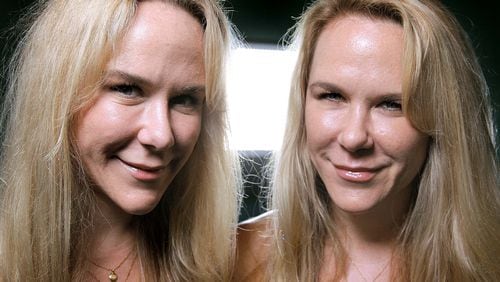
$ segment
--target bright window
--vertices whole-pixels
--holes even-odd
[[[258,48],[240,48],[233,51],[230,58],[227,76],[227,83],[229,115],[231,126],[231,147],[238,150],[276,150],[280,148],[284,131],[291,77],[296,58],[295,52],[290,51],[278,50],[272,46],[258,46]]]

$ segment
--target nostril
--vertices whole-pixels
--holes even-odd
[[[141,144],[150,150],[155,151],[160,151],[171,147],[175,144],[175,139],[172,131],[168,126],[164,128],[160,129],[156,128],[152,128],[151,126],[146,126],[140,130],[137,136],[138,139]]]
[[[359,128],[351,128],[344,130],[339,139],[342,146],[349,151],[354,152],[361,150],[370,148],[372,143],[371,139],[366,130]]]
[[[373,152],[373,148],[361,148],[351,153],[356,157],[364,157],[372,154]]]

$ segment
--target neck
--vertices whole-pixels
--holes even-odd
[[[378,282],[387,281],[391,281],[391,275],[392,267],[399,262],[393,260],[393,254],[397,247],[399,234],[407,214],[410,203],[411,196],[409,192],[407,195],[393,195],[387,199],[371,209],[362,213],[354,213],[346,211],[333,207],[332,214],[341,243],[346,253],[346,270],[344,281],[374,281]],[[331,277],[336,275],[336,269],[338,265],[336,249],[330,240],[326,240],[325,244],[322,264],[320,270],[320,281],[329,281]]]
[[[132,249],[136,247],[136,234],[134,228],[130,227],[129,229],[117,229],[109,228],[106,230],[95,230],[90,242],[89,253],[87,254],[88,258],[96,262],[101,262],[119,260],[128,254]]]
[[[402,198],[400,194],[398,197],[391,198],[370,210],[362,213],[351,213],[334,208],[334,216],[336,223],[339,227],[342,242],[346,250],[348,255],[354,262],[367,263],[371,261],[385,261],[384,258],[390,259],[395,246],[402,226],[407,214],[410,201],[410,195]]]
[[[88,281],[115,281],[109,277],[114,276],[120,281],[137,281],[141,280],[140,258],[138,256],[137,241],[137,233],[133,215],[127,213],[106,197],[96,193],[96,204],[93,210],[94,214],[92,224],[85,233],[88,237],[87,245],[85,245],[82,253],[83,269],[79,275],[83,275],[81,280]]]
[[[340,238],[341,243],[346,252],[346,271],[343,281],[381,282],[391,280],[390,275],[393,262],[393,254],[397,244],[397,239],[399,227],[398,221],[386,220],[372,214],[349,214],[338,212],[335,215],[335,219]],[[329,281],[327,277],[332,277],[335,273],[338,261],[336,261],[335,250],[330,241],[327,240],[324,251],[324,260],[320,272],[320,281]]]
[[[92,253],[87,254],[89,257],[95,260],[112,259],[111,254],[116,254],[117,257],[123,258],[131,249],[135,247],[136,239],[136,233],[133,221],[133,216],[126,213],[115,205],[98,196],[97,197],[97,209],[94,216],[94,222],[93,226],[89,232],[90,236],[90,249]]]
[[[139,281],[141,272],[140,265],[138,261],[138,251],[136,245],[136,239],[135,234],[132,230],[124,232],[113,230],[107,230],[101,234],[94,236],[94,240],[91,242],[90,251],[87,256],[85,270],[85,280],[112,281]]]
[[[115,215],[108,215],[101,210],[96,214],[94,224],[90,233],[90,244],[86,255],[85,280],[114,281],[138,281],[141,272],[137,260],[137,234],[131,219],[127,220],[124,217]]]

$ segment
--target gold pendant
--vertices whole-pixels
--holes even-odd
[[[115,272],[113,271],[111,271],[108,276],[108,277],[111,282],[119,280],[118,279],[118,278]]]

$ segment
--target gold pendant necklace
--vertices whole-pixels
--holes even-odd
[[[131,250],[127,255],[116,267],[111,269],[97,264],[89,259],[87,259],[89,262],[98,267],[105,270],[109,271],[108,277],[110,282],[114,282],[118,280],[118,276],[116,273],[116,272],[130,256],[134,250],[135,249],[131,249]],[[130,270],[127,276],[127,279],[130,274],[131,270]],[[135,257],[134,260],[132,263],[133,264],[135,261]],[[132,264],[131,268],[134,266]]]

